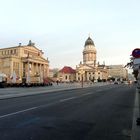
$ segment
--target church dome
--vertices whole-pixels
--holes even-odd
[[[85,42],[85,46],[90,45],[91,45],[95,46],[93,41],[89,36],[88,38]]]
[[[88,38],[85,42],[85,44],[84,48],[83,53],[86,53],[91,52],[96,53],[96,50],[95,45],[93,41],[89,36]]]
[[[95,67],[96,63],[96,56],[97,52],[93,41],[90,37],[90,35],[87,40],[86,39],[85,44],[83,52],[83,63],[86,64],[94,65]]]

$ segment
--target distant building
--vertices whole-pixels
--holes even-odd
[[[39,75],[43,78],[48,77],[49,73],[49,61],[43,57],[43,52],[36,47],[35,48],[35,44],[31,42],[31,39],[28,44],[29,45],[21,45],[21,42],[18,46],[6,48],[0,49],[0,73],[3,73],[7,75],[8,79],[8,81],[10,81],[12,77],[13,73],[17,76],[19,80],[22,80],[23,77],[27,77],[28,73],[30,76],[34,76]]]
[[[49,76],[47,77],[53,78],[54,77],[54,73],[53,69],[49,69]]]
[[[105,64],[101,65],[98,63],[97,65],[97,53],[94,42],[93,41],[89,36],[88,38],[85,42],[83,53],[83,64],[81,61],[80,63],[77,67],[76,65],[76,81],[103,81],[101,80],[106,81],[108,78],[108,70],[106,65]]]
[[[54,69],[49,69],[49,78],[53,80],[51,81],[55,81],[54,82],[58,80],[58,75],[59,69],[57,68],[52,68]]]
[[[114,78],[121,79],[126,79],[127,81],[128,77],[128,70],[126,68],[125,69],[123,65],[111,65],[107,66],[109,67],[109,76]]]
[[[76,78],[75,76],[76,72],[74,69],[68,66],[64,66],[58,73],[58,80],[61,82],[74,82]]]

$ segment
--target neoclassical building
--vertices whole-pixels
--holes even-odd
[[[43,52],[36,47],[34,43],[31,42],[31,39],[28,44],[29,45],[21,45],[21,43],[20,42],[18,46],[6,48],[0,49],[0,73],[3,73],[7,75],[9,83],[11,79],[13,75],[13,74],[16,75],[17,78],[18,76],[17,80],[21,80],[21,82],[23,78],[28,76],[33,77],[38,76],[42,77],[42,79],[48,76],[49,72],[49,61],[43,57]]]
[[[106,64],[101,65],[97,64],[97,51],[95,47],[95,45],[93,41],[89,36],[88,38],[85,42],[84,48],[83,51],[83,62],[80,62],[80,64],[76,66],[76,81],[82,81],[80,80],[87,81],[92,81],[103,80],[107,80],[108,78],[108,70],[106,66],[104,65]]]
[[[128,70],[123,66],[125,65],[110,65],[108,66],[109,70],[109,77],[111,77],[122,80],[125,79],[123,80],[128,80]]]
[[[74,82],[76,78],[75,76],[76,72],[74,69],[68,66],[64,66],[58,73],[58,80],[61,82]]]

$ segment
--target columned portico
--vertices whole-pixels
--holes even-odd
[[[10,78],[13,73],[15,73],[16,77],[21,77],[18,79],[20,79],[26,78],[27,74],[27,72],[30,76],[34,77],[33,76],[42,74],[44,79],[45,78],[50,74],[48,74],[49,68],[49,63],[48,59],[45,59],[43,55],[44,54],[42,50],[39,50],[36,46],[35,48],[35,43],[32,43],[31,39],[28,44],[29,45],[21,45],[21,42],[18,46],[1,49],[0,50],[0,72],[3,72],[8,78],[7,82],[10,82],[11,79]],[[22,82],[21,80],[19,81]]]
[[[89,36],[88,38],[85,42],[84,48],[83,51],[83,64],[81,61],[80,63],[77,67],[76,65],[76,79],[77,81],[81,81],[82,79],[80,74],[81,68],[84,72],[85,73],[81,76],[83,76],[83,80],[89,82],[87,81],[92,81],[96,80],[97,81],[99,79],[103,79],[107,80],[108,76],[108,72],[107,71],[109,70],[105,69],[105,65],[101,65],[101,68],[96,62],[96,58],[97,60],[96,55],[97,53],[94,42]]]

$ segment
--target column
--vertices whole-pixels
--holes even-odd
[[[87,81],[89,81],[89,72],[87,72]]]
[[[27,70],[26,79],[26,83],[29,84],[30,82],[30,68],[29,64],[30,64],[28,59],[27,66]]]
[[[10,77],[13,73],[13,62],[14,61],[10,60]],[[4,71],[3,70],[3,72],[4,72]]]
[[[78,81],[78,72],[76,72],[76,81]]]
[[[30,62],[29,65],[29,71],[31,76],[33,74],[33,70],[32,65],[34,63]]]
[[[23,74],[23,62],[22,62],[20,63],[19,64],[19,75],[22,80]]]
[[[43,78],[45,78],[45,64],[43,64]]]
[[[36,63],[36,74],[38,74],[38,63]]]
[[[39,64],[39,74],[41,74],[41,64]]]
[[[45,74],[47,78],[49,74],[49,69],[47,63],[46,65],[46,73]]]
[[[36,63],[34,63],[34,75],[36,75]]]

